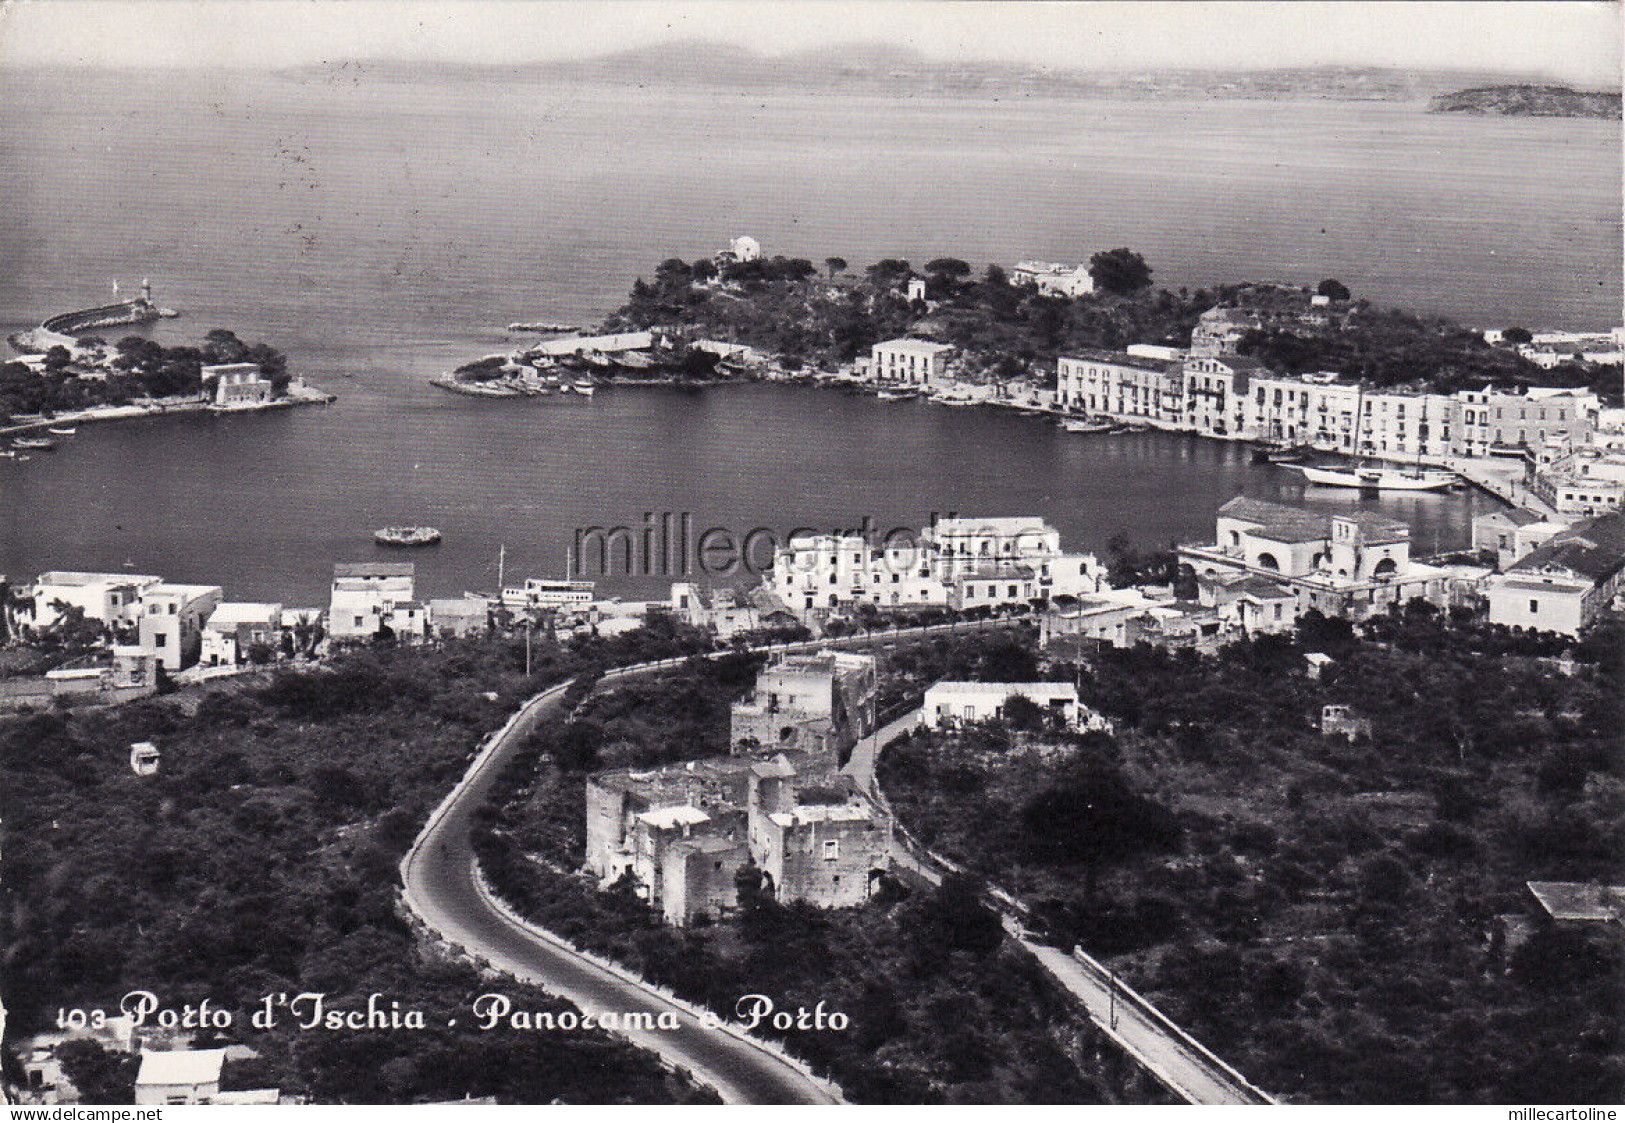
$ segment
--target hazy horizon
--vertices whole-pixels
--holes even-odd
[[[231,0],[224,2],[125,0],[12,0],[0,9],[0,67],[81,66],[104,68],[279,68],[348,61],[502,65],[584,60],[665,45],[735,46],[770,58],[838,48],[889,48],[915,53],[928,63],[1001,63],[1107,72],[1146,70],[1222,71],[1341,67],[1501,73],[1617,90],[1621,81],[1620,5],[1602,0],[1538,0],[1534,2],[1234,2],[946,3],[912,0],[854,3],[843,0],[687,0],[675,3],[473,2],[380,3],[375,0]]]

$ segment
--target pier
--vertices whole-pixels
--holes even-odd
[[[140,297],[106,305],[58,314],[45,319],[37,328],[11,335],[8,341],[15,350],[24,354],[40,354],[55,346],[73,347],[78,334],[109,327],[142,325],[161,319],[179,317],[178,311],[158,306],[151,300],[151,282],[144,280]]]

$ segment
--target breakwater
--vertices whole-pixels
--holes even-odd
[[[71,335],[107,327],[146,324],[162,318],[172,318],[180,315],[176,311],[157,306],[146,296],[89,309],[58,314],[43,321],[40,326],[44,330],[65,335]]]
[[[20,354],[42,354],[55,345],[72,349],[76,342],[75,335],[108,327],[143,325],[161,319],[178,317],[179,312],[155,305],[146,294],[133,299],[92,308],[62,313],[47,318],[36,328],[15,333],[8,337],[9,345]]]

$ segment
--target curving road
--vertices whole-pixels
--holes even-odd
[[[811,1075],[802,1065],[732,1027],[702,1025],[694,1009],[676,1001],[629,973],[582,954],[558,937],[511,914],[486,892],[478,877],[470,839],[473,813],[486,801],[499,774],[534,727],[560,713],[567,682],[532,698],[477,754],[468,771],[432,815],[401,864],[404,902],[425,924],[448,942],[501,972],[566,999],[587,1014],[676,1013],[679,1030],[620,1029],[618,1034],[709,1085],[728,1103],[812,1105],[842,1103],[838,1088]],[[897,629],[831,640],[776,644],[750,649],[758,653],[806,652],[834,646],[861,646],[940,633],[991,630],[1012,626],[1009,619]],[[678,667],[686,660],[670,659],[606,672],[602,683]],[[737,653],[726,648],[712,657]]]

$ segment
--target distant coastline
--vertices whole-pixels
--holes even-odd
[[[1620,120],[1622,116],[1622,98],[1620,92],[1582,91],[1563,86],[1517,85],[1498,85],[1472,88],[1434,97],[1429,104],[1429,112],[1447,112],[1505,116],[1583,118]]]
[[[382,82],[431,83],[556,81],[675,85],[735,89],[926,95],[947,97],[1098,98],[1186,98],[1256,100],[1306,98],[1353,101],[1415,102],[1465,86],[1526,81],[1537,77],[1531,73],[1480,69],[1409,68],[1368,65],[1229,68],[1148,67],[1101,70],[994,60],[939,60],[891,43],[856,42],[773,56],[726,43],[691,39],[636,48],[592,58],[500,64],[360,58],[289,67],[278,72],[292,80],[369,79]]]

